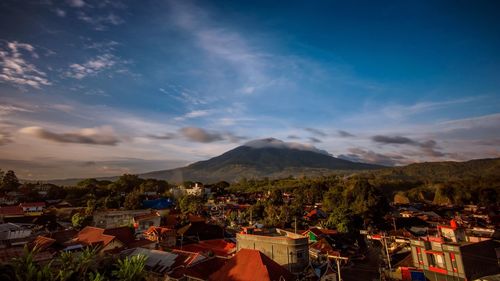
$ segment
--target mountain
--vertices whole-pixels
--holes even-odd
[[[494,179],[496,182],[500,182],[500,158],[492,158],[488,159],[478,159],[461,162],[446,161],[438,162],[430,162],[416,163],[405,166],[397,167],[393,167],[372,172],[373,174],[380,178],[395,180],[410,181],[428,181],[439,182],[472,180]]]
[[[266,139],[254,140],[218,156],[205,161],[200,161],[182,168],[158,171],[143,174],[139,175],[144,178],[152,178],[163,179],[173,182],[180,182],[184,180],[207,182],[214,182],[223,180],[230,181],[235,181],[241,178],[261,178],[265,177],[274,178],[285,177],[291,175],[298,176],[302,175],[315,176],[326,174],[341,170],[345,171],[379,169],[383,166],[362,163],[358,163],[336,158],[324,151],[311,146],[297,143],[285,142],[271,138]]]

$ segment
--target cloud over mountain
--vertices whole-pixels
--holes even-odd
[[[103,145],[110,145],[112,146],[118,144],[120,140],[116,136],[112,128],[108,126],[92,128],[85,128],[78,130],[74,132],[62,133],[58,133],[35,126],[31,127],[26,127],[21,129],[20,132],[26,134],[34,136],[43,139],[56,142],[65,143],[78,143],[82,144]]]

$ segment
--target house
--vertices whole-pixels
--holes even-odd
[[[150,209],[145,209],[141,210],[121,210],[103,211],[95,212],[93,216],[93,226],[103,228],[112,228],[126,226],[132,226],[134,223],[134,217],[151,213]]]
[[[209,280],[214,281],[253,281],[257,280],[262,281],[293,281],[298,279],[289,271],[258,250],[248,249],[241,249],[236,255],[227,262],[217,271],[210,275]]]
[[[335,230],[325,229],[326,228],[313,227],[303,232],[301,235],[306,236],[307,236],[310,242],[315,242],[325,237],[338,234],[339,233]]]
[[[29,228],[23,227],[19,225],[11,223],[0,224],[0,248],[5,248],[18,245],[23,245],[27,243],[30,236],[31,236],[32,232]]]
[[[149,229],[144,232],[144,237],[149,240],[152,241],[156,242],[157,244],[163,248],[171,248],[175,246],[176,244],[176,230],[174,229],[163,227],[155,226],[151,226]]]
[[[224,239],[225,230],[221,227],[217,225],[212,224],[208,224],[204,222],[193,222],[182,227],[177,230],[177,235],[181,237],[181,243],[186,244],[189,242],[196,242],[204,240]]]
[[[105,234],[105,229],[88,226],[80,231],[72,241],[75,246],[86,247],[88,246],[93,247],[99,247],[101,253],[119,248],[124,248],[124,243],[119,240],[113,235]]]
[[[489,240],[473,243],[466,241],[466,237],[463,230],[452,222],[450,226],[440,226],[438,229],[438,237],[431,236],[418,239],[410,239],[411,250],[413,259],[413,264],[415,267],[423,270],[425,277],[431,281],[452,280],[456,280],[460,281],[471,280],[485,276],[500,273],[500,268],[498,262],[499,257],[496,249],[500,249],[500,242],[493,240]]]
[[[324,219],[327,218],[327,214],[323,211],[321,209],[315,208],[307,213],[304,217],[305,220],[312,221],[320,219]]]
[[[185,189],[187,195],[197,196],[201,196],[205,194],[204,193],[205,190],[202,184],[200,183],[195,183],[194,185]]]
[[[121,255],[129,257],[140,255],[146,256],[145,269],[148,273],[148,280],[154,281],[173,280],[184,280],[184,269],[204,260],[208,258],[199,254],[176,250],[169,252],[139,248],[122,251]]]
[[[5,218],[18,217],[22,217],[24,216],[24,212],[22,207],[18,206],[2,206],[4,207],[0,207],[0,218]]]
[[[45,202],[33,202],[29,203],[21,203],[19,206],[22,208],[25,215],[37,216],[42,215],[44,210],[46,206]]]
[[[275,229],[264,231],[257,231],[252,228],[247,228],[242,232],[237,234],[237,249],[251,249],[260,251],[272,259],[272,260],[294,272],[300,272],[309,264],[309,242],[307,237],[280,229]]]
[[[197,263],[192,266],[185,269],[184,274],[186,281],[205,281],[209,280],[210,275],[211,275],[217,271],[229,261],[229,259],[217,257],[211,257],[213,258],[208,258],[202,261]]]
[[[223,239],[216,239],[212,240],[207,240],[196,243],[185,245],[182,246],[181,250],[203,254],[207,256],[216,256],[220,257],[227,258],[231,257],[236,251],[236,244],[227,241]]]
[[[147,230],[152,226],[160,226],[161,220],[160,214],[157,212],[150,212],[150,213],[138,215],[133,218],[133,225],[136,231],[136,233],[142,233]]]

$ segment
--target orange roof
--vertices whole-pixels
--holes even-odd
[[[152,212],[150,213],[149,213],[141,215],[135,216],[134,219],[135,221],[147,219],[158,217],[161,215],[157,212]]]
[[[216,272],[209,276],[209,280],[214,281],[252,281],[256,280],[265,281],[278,281],[282,280],[287,281],[295,280],[294,276],[286,269],[259,251],[248,249],[241,249],[238,253]]]
[[[112,228],[106,229],[104,230],[103,234],[113,236],[119,240],[121,242],[126,245],[133,243],[136,241],[135,237],[130,228],[130,227],[125,226],[123,227]]]
[[[203,217],[189,214],[188,217],[189,222],[193,223],[198,222],[203,222],[207,221]]]
[[[104,246],[108,245],[111,242],[115,239],[115,236],[109,235],[104,234],[105,229],[87,226],[79,232],[76,238],[76,241],[87,244],[88,245],[97,245],[101,244]]]
[[[228,259],[215,257],[198,263],[188,268],[184,271],[184,275],[189,277],[196,278],[202,280],[207,280],[209,276],[218,270],[229,261]]]
[[[228,257],[235,251],[236,247],[235,243],[228,242],[222,239],[216,239],[212,240],[199,241],[199,243],[193,244],[184,245],[182,248],[183,250],[192,252],[201,253],[211,252],[217,256]]]
[[[32,247],[36,247],[42,251],[46,249],[52,245],[57,241],[54,239],[43,236],[37,236],[35,240],[30,243],[31,248]]]
[[[22,203],[18,206],[23,207],[44,207],[46,206],[45,202],[24,202],[26,203]]]

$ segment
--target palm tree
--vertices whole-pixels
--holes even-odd
[[[117,265],[117,270],[113,271],[112,275],[117,278],[118,281],[141,281],[145,279],[145,274],[144,269],[147,258],[143,255],[135,255],[137,256],[128,257],[118,260]]]

